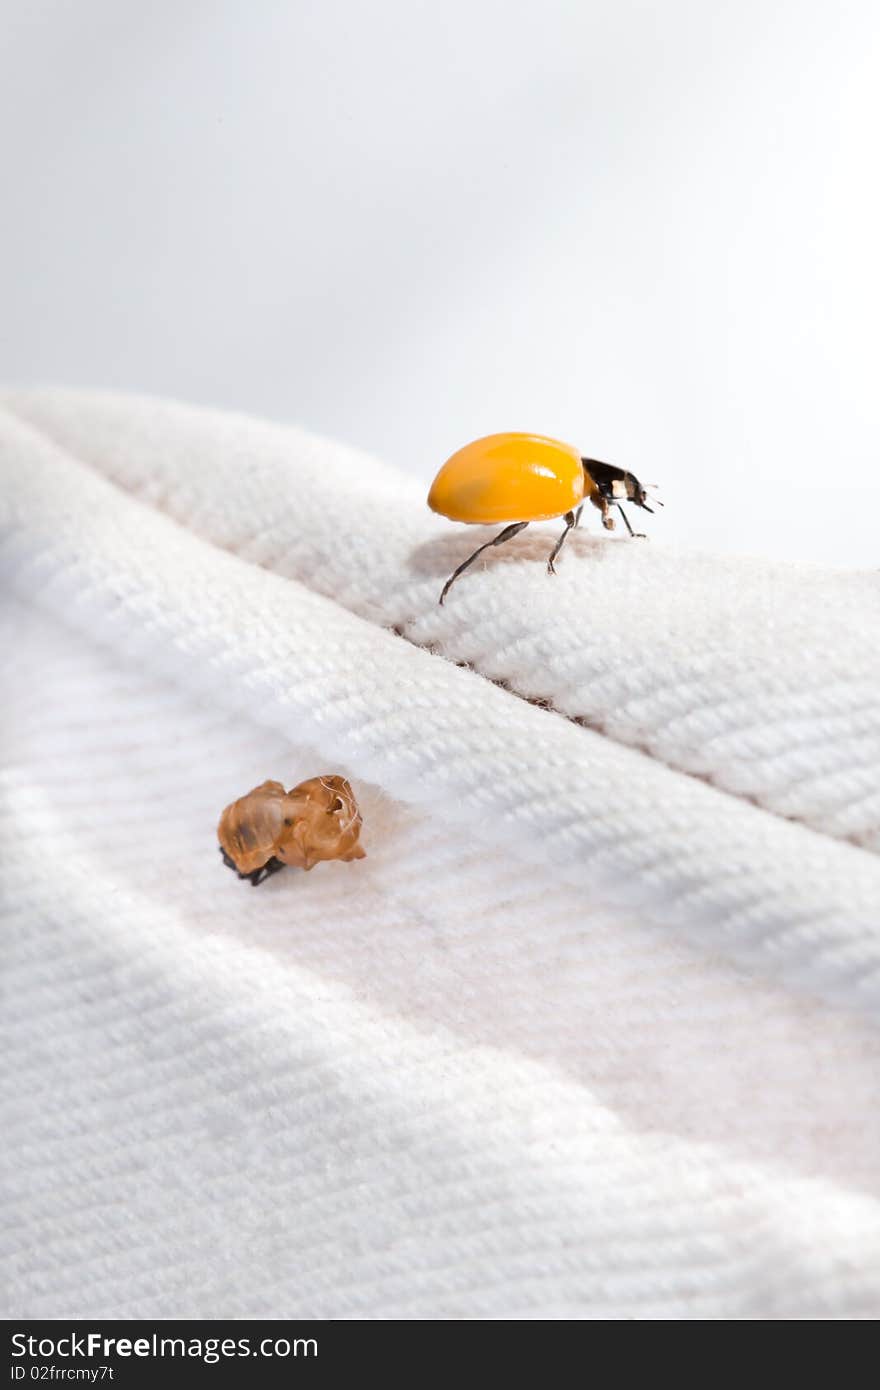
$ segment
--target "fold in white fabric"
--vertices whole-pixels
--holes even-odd
[[[0,425],[0,537],[7,664],[3,826],[8,1143],[7,1303],[16,1316],[624,1317],[869,1316],[877,1313],[880,1276],[878,1089],[880,973],[880,584],[877,576],[714,558],[576,532],[554,579],[543,568],[555,532],[535,527],[466,576],[438,608],[441,582],[482,536],[431,516],[416,485],[357,452],[291,429],[146,399],[57,391],[6,394]],[[322,771],[349,775],[364,806],[367,861],[280,874],[254,891],[223,869],[212,837],[222,805],[269,776],[291,784]]]

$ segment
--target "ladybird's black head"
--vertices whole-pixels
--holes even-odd
[[[647,493],[645,488],[634,475],[630,473],[626,473],[625,478],[628,496],[636,505],[648,511],[653,514],[653,509],[647,503]]]
[[[653,514],[653,510],[647,503],[647,492],[645,488],[633,474],[609,464],[596,460],[584,458],[582,462],[585,470],[594,482],[600,495],[611,504],[629,501]]]

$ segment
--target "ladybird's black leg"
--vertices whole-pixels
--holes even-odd
[[[566,525],[557,542],[548,560],[548,573],[556,573],[554,562],[558,556],[567,537],[570,531],[576,524],[575,514],[570,510],[565,516]]]
[[[631,538],[647,538],[645,533],[635,533],[632,528],[627,515],[624,510],[621,504],[618,503],[618,508],[623,518],[628,531]]]
[[[507,526],[493,539],[482,545],[457,568],[446,582],[440,595],[439,602],[442,605],[449,590],[455,581],[473,562],[484,551],[491,547],[500,545],[512,538],[527,526],[529,522],[519,522]]]
[[[579,527],[581,515],[584,507],[584,505],[582,502],[575,512],[574,526]]]

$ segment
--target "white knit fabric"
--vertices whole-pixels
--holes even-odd
[[[6,393],[0,427],[4,682],[3,819],[7,1132],[6,1309],[16,1315],[421,1317],[854,1317],[880,1312],[880,608],[877,576],[724,560],[577,532],[553,580],[542,567],[556,528],[534,528],[475,568],[437,608],[442,579],[482,536],[428,514],[420,489],[361,454],[289,429],[151,400],[60,392]],[[278,875],[254,891],[223,869],[213,839],[222,805],[268,776],[291,783],[321,771],[345,772],[364,806],[366,861]]]

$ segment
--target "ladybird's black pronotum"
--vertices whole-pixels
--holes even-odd
[[[349,861],[365,857],[365,852],[358,843],[362,820],[350,783],[339,775],[326,775],[304,781],[287,792],[278,781],[267,781],[226,807],[221,816],[217,831],[224,863],[255,886],[287,864],[308,870],[321,861],[337,859]]]
[[[525,433],[501,433],[478,439],[452,455],[439,471],[429,491],[428,504],[436,512],[456,521],[474,524],[510,523],[493,539],[482,545],[453,572],[440,594],[441,605],[455,580],[487,547],[500,545],[522,531],[530,522],[564,517],[566,526],[548,558],[550,573],[569,531],[578,524],[584,502],[588,500],[600,510],[606,530],[615,528],[611,508],[617,506],[631,536],[635,535],[621,503],[627,500],[651,513],[646,490],[633,474],[595,459],[583,458],[573,446],[544,436]]]

